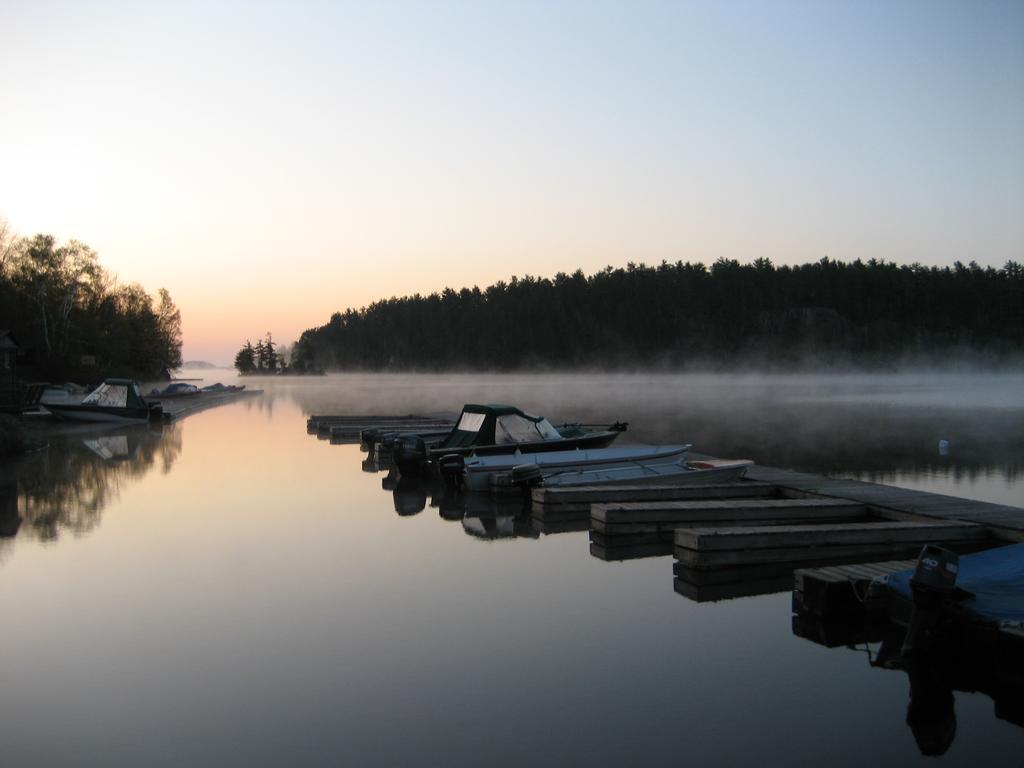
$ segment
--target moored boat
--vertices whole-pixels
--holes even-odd
[[[532,474],[543,476],[561,472],[606,471],[621,468],[662,465],[683,461],[690,445],[635,445],[616,447],[554,451],[525,455],[518,451],[502,454],[464,457],[458,456],[446,457],[441,463],[441,472],[448,478],[459,479],[467,490],[482,491],[488,490],[491,478],[500,473],[510,473],[514,469],[523,465],[531,465],[537,468]]]
[[[222,394],[227,393],[234,393],[244,391],[247,385],[225,385],[220,382],[202,387],[200,391],[204,393]]]
[[[69,420],[97,422],[142,422],[162,417],[162,407],[157,403],[149,403],[141,396],[137,383],[129,379],[108,379],[90,393],[79,404],[68,404],[48,403],[43,406],[57,418]]]
[[[702,485],[733,482],[742,478],[748,467],[754,465],[752,460],[707,459],[699,461],[676,460],[671,462],[657,462],[653,463],[637,462],[628,466],[590,468],[569,470],[541,471],[543,485],[551,487],[622,484],[627,485],[650,485],[662,483],[674,485]]]
[[[198,396],[200,392],[199,388],[193,384],[185,382],[172,382],[161,390],[154,389],[149,393],[149,397],[154,400]]]
[[[459,419],[446,437],[435,446],[431,446],[415,435],[395,438],[394,460],[402,471],[414,469],[426,461],[436,461],[448,455],[471,456],[507,455],[512,453],[531,454],[566,451],[572,449],[597,449],[609,446],[628,426],[624,423],[597,426],[577,424],[564,424],[556,428],[547,418],[530,415],[513,406],[497,404],[465,404]]]

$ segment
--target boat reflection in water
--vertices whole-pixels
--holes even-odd
[[[399,476],[392,490],[394,509],[399,516],[412,516],[421,512],[426,508],[428,490],[418,478],[411,478]]]
[[[394,464],[389,465],[372,456],[362,462],[363,471],[387,471],[381,479],[381,489],[392,492],[394,511],[402,517],[417,515],[429,506],[438,509],[439,515],[444,520],[461,522],[466,535],[480,539],[517,538],[538,538],[541,533],[555,532],[545,530],[533,520],[528,497],[518,493],[509,498],[495,498],[487,494],[463,492],[429,473],[402,474]]]
[[[78,535],[89,532],[98,524],[104,509],[128,482],[139,479],[159,466],[163,472],[168,472],[181,453],[181,434],[175,425],[143,424],[124,425],[93,432],[81,432],[52,439],[48,448],[38,454],[0,468],[0,537],[29,537],[45,542],[57,540],[63,531]]]
[[[129,445],[128,434],[117,434],[115,435],[105,435],[83,440],[83,444],[101,458],[107,461],[122,461],[130,459],[134,449],[138,447]]]
[[[892,623],[875,626],[826,621],[812,616],[798,614],[794,616],[793,634],[828,647],[843,647],[860,652],[867,651],[870,667],[905,672],[909,683],[909,697],[906,713],[906,722],[921,754],[930,756],[943,755],[948,751],[956,736],[955,692],[980,693],[992,699],[995,717],[1024,729],[1024,637],[978,628],[949,627],[930,636],[930,641],[910,654],[904,653],[905,629]]]
[[[468,494],[464,496],[462,524],[464,532],[471,537],[489,540],[511,538],[539,538],[541,532],[533,523],[528,499],[519,498],[507,499],[496,499],[476,494]]]

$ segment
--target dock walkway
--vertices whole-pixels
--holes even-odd
[[[159,402],[162,406],[165,421],[175,421],[193,413],[215,407],[246,398],[262,395],[263,390],[255,390],[245,389],[240,391],[228,392],[204,392],[199,396],[161,399],[157,397],[152,398],[152,402]]]
[[[532,493],[534,523],[569,530],[590,529],[591,554],[603,560],[621,560],[675,554],[678,592],[707,600],[783,589],[786,576],[801,567],[915,557],[925,543],[934,543],[965,553],[1024,540],[1024,509],[877,484],[755,465],[747,469],[745,480],[725,485],[693,486],[652,485],[535,488]]]
[[[870,506],[876,514],[896,519],[904,515],[984,525],[993,537],[1009,542],[1024,542],[1024,508],[1002,505],[854,480],[828,478],[823,476],[756,465],[749,468],[745,476],[750,480],[772,484],[792,492],[809,494],[813,496],[857,501]]]

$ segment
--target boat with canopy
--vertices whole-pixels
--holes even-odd
[[[431,445],[418,434],[403,435],[394,440],[394,458],[400,469],[407,471],[427,461],[435,461],[448,455],[483,456],[517,453],[529,454],[571,450],[605,448],[627,429],[627,424],[619,422],[608,425],[565,424],[555,427],[548,419],[528,414],[513,406],[501,404],[465,404],[456,424],[444,438]]]
[[[162,408],[159,404],[147,402],[140,394],[138,384],[131,379],[108,379],[90,393],[78,404],[66,404],[48,403],[43,406],[59,419],[95,422],[142,422],[162,417]]]

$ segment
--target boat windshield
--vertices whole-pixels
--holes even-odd
[[[112,384],[104,383],[82,400],[82,404],[87,405],[94,405],[108,407],[126,407],[128,399],[128,385]]]
[[[459,422],[455,430],[460,431],[475,433],[479,431],[485,420],[485,414],[479,413],[463,412]]]
[[[534,421],[516,414],[500,415],[496,421],[495,437],[497,444],[531,442],[547,440],[560,439],[562,435],[544,418]]]

